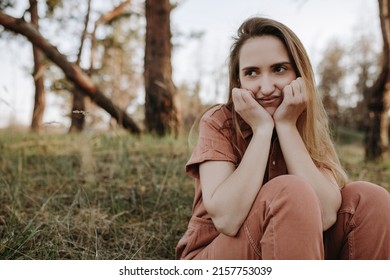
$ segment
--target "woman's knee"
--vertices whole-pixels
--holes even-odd
[[[322,236],[321,213],[321,206],[312,186],[303,178],[293,175],[282,175],[271,180],[263,186],[246,220],[246,228],[252,237],[257,236],[261,236],[266,233],[269,228],[268,226],[272,224],[271,231],[285,236],[305,232],[311,235]]]
[[[296,175],[292,175],[288,174],[289,175],[282,175],[275,178],[271,180],[266,184],[264,186],[265,188],[272,189],[274,193],[279,193],[277,194],[283,193],[287,194],[291,197],[292,196],[299,196],[307,192],[310,195],[315,195],[314,191],[312,187],[307,180],[302,177]]]
[[[281,223],[291,230],[295,228],[298,230],[304,229],[310,232],[322,232],[321,206],[318,198],[311,184],[305,179],[295,175],[283,175],[275,178],[269,182],[269,186],[266,187],[274,190],[274,197],[267,202],[266,213],[268,218],[273,218],[276,224]],[[265,218],[266,224],[269,219]]]
[[[342,227],[348,226],[354,232],[353,237],[355,241],[356,249],[358,245],[365,250],[360,249],[361,255],[369,258],[388,259],[390,253],[389,249],[390,227],[390,195],[388,191],[382,187],[368,182],[361,182],[348,183],[342,190],[342,206],[339,212],[339,216],[342,222]],[[346,213],[349,215],[344,215]]]
[[[281,175],[271,180],[263,185],[253,204],[248,217],[260,215],[263,216],[268,213],[273,214],[283,212],[292,214],[298,216],[304,216],[309,212],[313,213],[313,215],[321,216],[321,208],[320,203],[312,187],[305,179],[295,175]]]
[[[346,207],[355,208],[359,207],[366,210],[371,209],[377,209],[379,212],[388,211],[388,215],[390,215],[390,195],[388,191],[382,187],[372,183],[363,181],[358,181],[349,183],[342,189],[342,194],[343,206]]]
[[[313,188],[308,181],[303,178],[299,176],[293,175],[281,175],[271,180],[263,186],[264,190],[262,195],[260,191],[260,195],[265,196],[269,196],[269,199],[275,200],[273,199],[284,200],[290,204],[309,205],[319,206],[319,202]]]

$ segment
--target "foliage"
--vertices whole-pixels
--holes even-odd
[[[46,0],[47,12],[49,16],[53,15],[55,9],[57,8],[61,8],[63,4],[62,1],[63,0]]]
[[[0,0],[0,10],[3,10],[10,7],[13,7],[15,3],[15,0]]]
[[[83,40],[83,44],[80,43],[85,25],[84,19],[87,13],[87,1],[81,1],[70,0],[66,1],[58,0],[47,0],[42,2],[38,0],[40,15],[40,33],[51,43],[56,46],[61,53],[67,56],[68,62],[75,62],[82,45],[83,50],[80,65],[85,72],[89,74],[102,92],[123,110],[134,104],[137,96],[142,88],[142,54],[141,50],[143,46],[143,16],[138,12],[140,4],[133,0],[120,15],[113,20],[107,22],[97,23],[100,19],[111,13],[118,1],[110,0],[100,4],[93,1],[87,32],[87,36]],[[44,63],[44,69],[45,87],[47,95],[55,93],[62,98],[60,106],[52,105],[58,113],[66,117],[71,116],[73,83],[69,82],[64,75],[63,71],[47,59]],[[88,102],[85,111],[88,112],[87,125],[94,128],[107,127],[107,122],[102,125],[102,120],[107,121],[107,114],[101,110],[97,111],[97,106]],[[29,63],[28,68],[32,67],[30,62],[23,60],[22,64]],[[20,17],[23,9],[18,5]],[[11,2],[2,0],[0,5]],[[92,55],[95,63],[92,68]],[[0,36],[4,33],[0,30]]]
[[[143,48],[144,34],[142,24],[143,18],[132,12],[131,13],[120,16],[108,24],[102,27],[106,37],[97,40],[97,60],[92,66],[91,73],[94,80],[98,83],[99,87],[106,95],[116,102],[121,109],[125,110],[134,103],[138,93],[143,86],[143,57],[139,50]],[[94,113],[93,121],[99,117],[97,112]]]
[[[343,93],[343,87],[342,83],[346,73],[344,64],[342,66],[342,58],[344,57],[345,51],[337,41],[333,41],[329,46],[324,52],[322,61],[319,64],[319,71],[320,79],[319,88],[321,92],[324,105],[326,108],[331,122],[336,122],[340,112],[339,107],[339,100],[341,100]]]
[[[184,166],[190,154],[185,137],[156,139],[149,136],[143,136],[138,138],[120,133],[109,135],[61,135],[57,134],[35,135],[6,131],[0,133],[0,228],[0,259],[174,259],[174,247],[185,230],[191,212],[193,193],[193,180],[184,173]],[[358,140],[362,137],[356,132],[340,129],[339,135],[340,139],[339,151],[342,155],[342,160],[353,179],[364,179],[381,184],[390,190],[390,160],[380,164],[363,164],[363,150]]]
[[[372,43],[373,39],[371,34],[366,33],[358,34],[356,38],[352,39],[349,47],[341,43],[341,41],[334,39],[328,43],[327,47],[323,52],[321,60],[317,67],[319,82],[318,87],[321,94],[323,103],[328,113],[331,123],[348,127],[362,131],[364,131],[367,125],[367,117],[368,113],[367,108],[368,99],[370,94],[369,90],[378,75],[380,56]]]

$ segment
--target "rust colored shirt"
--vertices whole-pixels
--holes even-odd
[[[232,142],[234,135],[231,129],[232,117],[231,111],[224,105],[217,105],[204,114],[199,124],[199,135],[198,142],[189,160],[186,165],[186,172],[195,179],[195,190],[192,215],[186,232],[179,242],[176,249],[176,258],[187,259],[191,259],[206,246],[213,241],[214,238],[220,234],[215,227],[203,204],[202,193],[199,176],[199,165],[204,162],[212,160],[225,161],[229,161],[237,166],[239,164],[238,159],[234,152],[234,148]],[[270,150],[267,168],[264,177],[263,184],[276,177],[287,173],[287,169],[277,137],[273,137]],[[250,141],[253,133],[248,125],[243,127],[243,135],[246,141],[247,146]]]

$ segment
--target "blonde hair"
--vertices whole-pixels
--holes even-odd
[[[341,165],[332,142],[328,125],[328,117],[322,103],[317,90],[313,70],[309,58],[303,45],[293,31],[283,24],[271,19],[255,17],[247,20],[241,25],[237,32],[237,37],[234,38],[234,42],[231,48],[229,64],[229,96],[226,106],[232,113],[232,128],[234,137],[233,143],[237,157],[241,160],[246,147],[241,125],[243,121],[239,115],[234,109],[234,104],[232,100],[232,88],[240,87],[239,76],[239,56],[241,48],[248,39],[266,35],[271,35],[277,37],[285,46],[297,76],[302,77],[305,82],[308,93],[308,97],[307,110],[298,118],[297,127],[308,151],[315,164],[319,167],[331,170],[334,175],[339,186],[343,187],[347,181],[347,176]]]

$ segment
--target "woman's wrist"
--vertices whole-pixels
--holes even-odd
[[[295,123],[287,121],[278,121],[280,122],[275,122],[275,128],[277,132],[287,130],[285,131],[297,130],[297,127]]]
[[[268,125],[265,125],[253,128],[252,129],[254,135],[271,136],[272,136],[273,131],[274,129],[274,125],[272,124]]]

